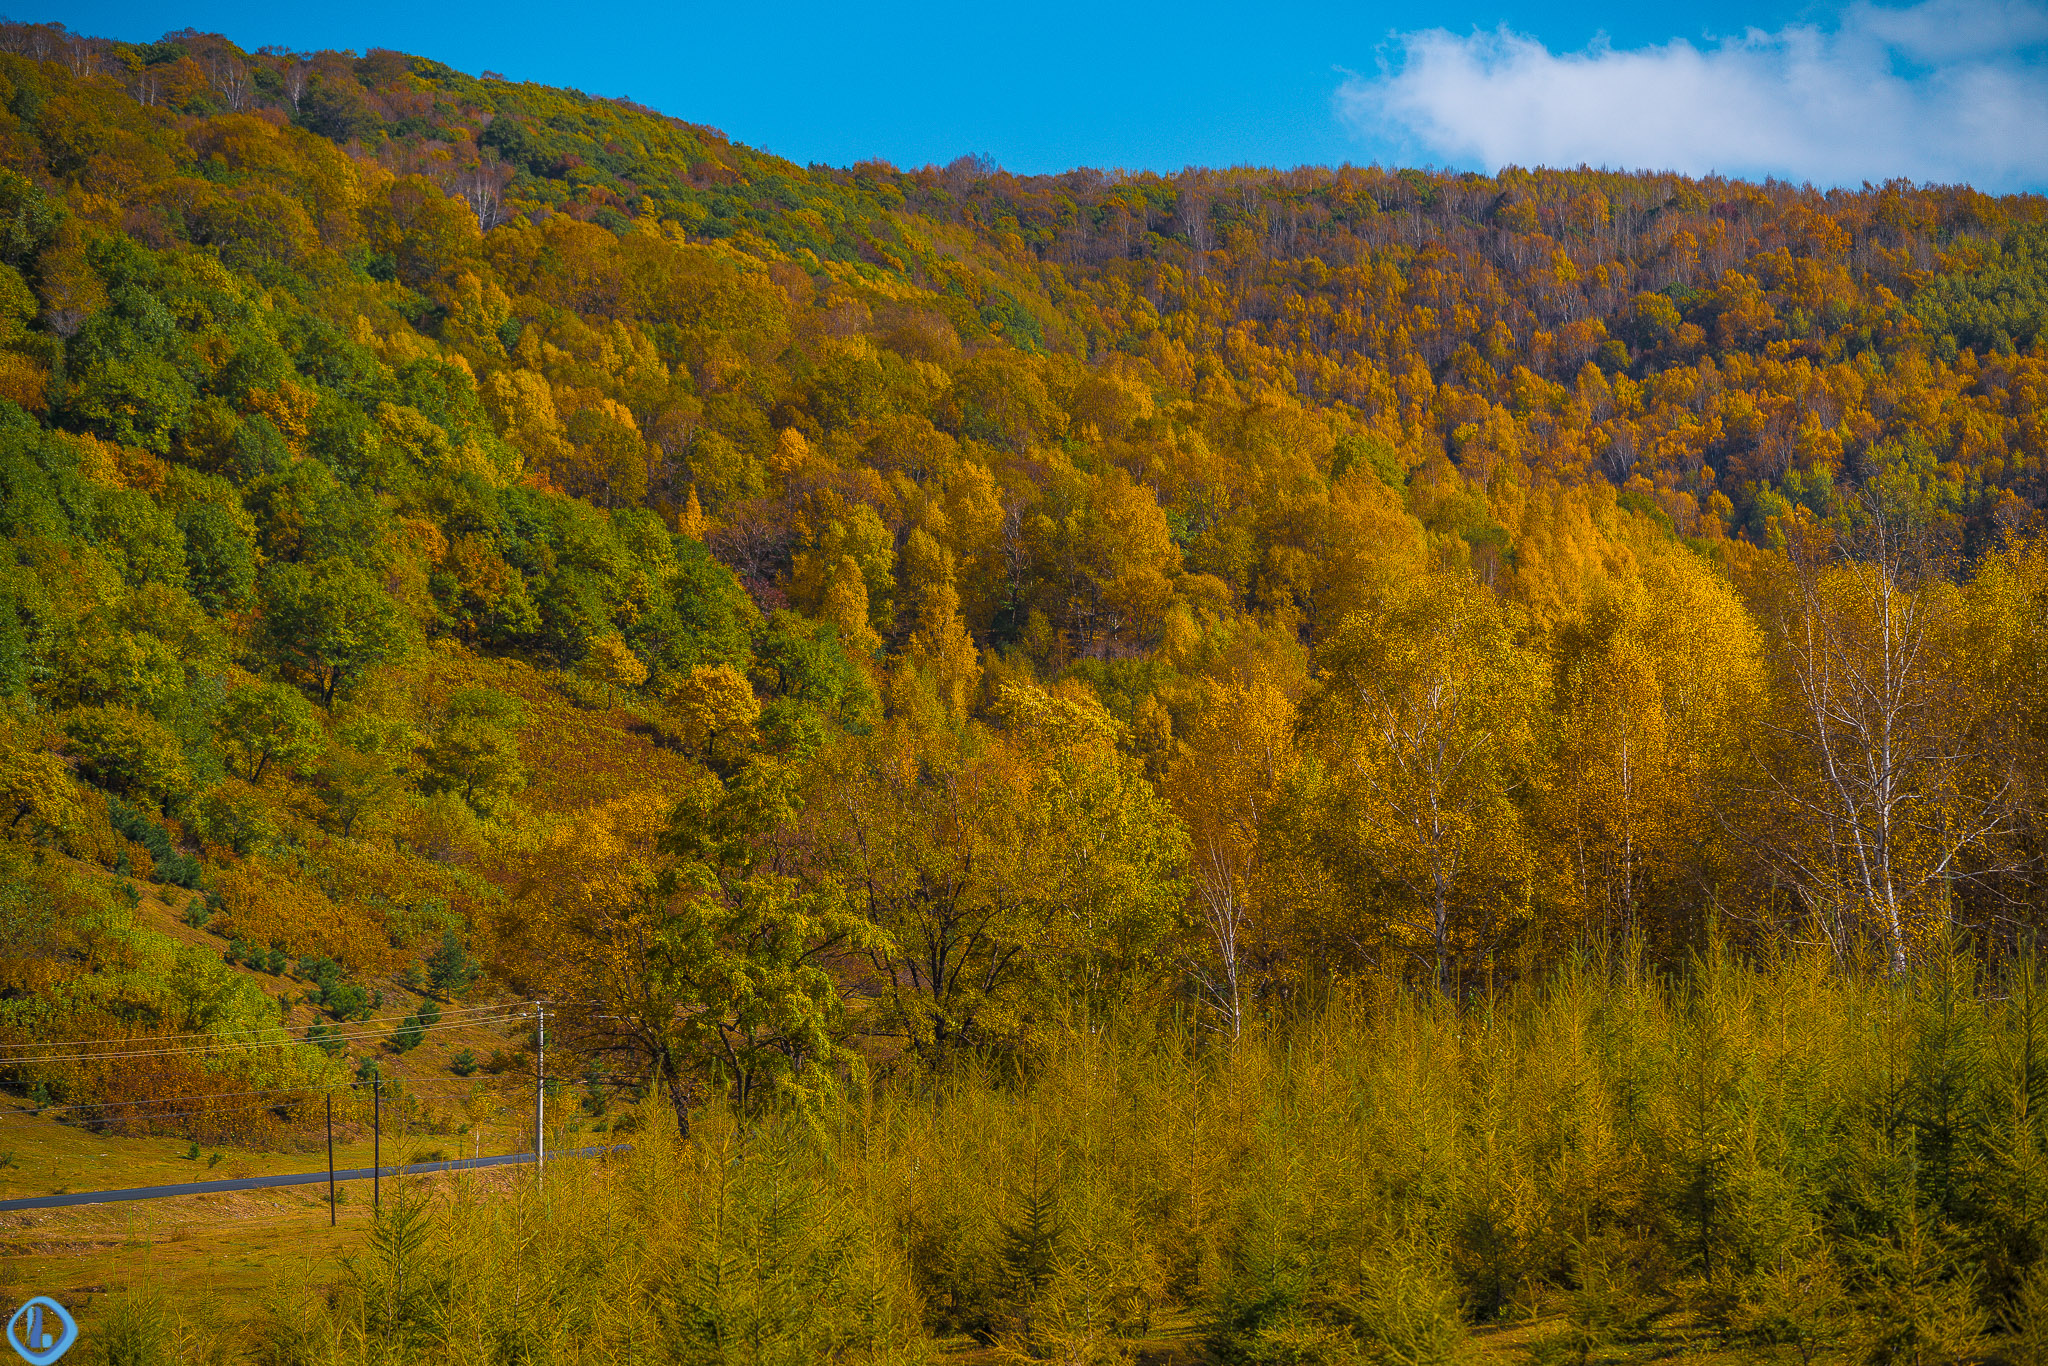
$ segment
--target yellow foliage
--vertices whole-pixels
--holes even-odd
[[[580,667],[586,677],[613,688],[633,689],[646,681],[650,670],[617,632],[608,632],[589,641],[588,652]]]
[[[704,540],[710,529],[709,519],[705,515],[698,497],[696,486],[693,482],[689,487],[686,501],[677,518],[676,529],[679,534],[700,541]]]
[[[268,417],[293,453],[303,453],[308,434],[311,416],[319,401],[317,390],[287,380],[275,390],[252,389],[248,396],[248,411]]]
[[[870,624],[871,611],[867,586],[859,564],[851,555],[841,555],[831,566],[818,607],[818,614],[835,625],[849,656],[865,667],[871,664],[882,643]]]
[[[560,466],[570,456],[566,431],[557,410],[553,394],[545,378],[529,369],[496,370],[487,376],[479,391],[501,437],[519,453],[528,468],[547,469]]]
[[[0,396],[29,412],[40,415],[47,411],[49,371],[28,356],[9,351],[0,353]]]
[[[664,699],[666,710],[665,725],[683,752],[714,768],[733,762],[756,742],[756,726],[762,710],[746,678],[730,665],[698,666],[672,686]]]

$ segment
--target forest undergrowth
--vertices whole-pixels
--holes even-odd
[[[658,1102],[624,1160],[550,1165],[540,1183],[397,1187],[344,1277],[323,1294],[283,1291],[255,1323],[199,1329],[139,1288],[115,1297],[96,1340],[105,1361],[414,1362],[909,1362],[962,1353],[1002,1361],[1453,1362],[1473,1355],[1475,1327],[1532,1320],[1535,1360],[1594,1361],[1677,1322],[1694,1347],[1750,1360],[2042,1360],[2048,1228],[2048,990],[2029,961],[1990,973],[1955,955],[1908,980],[1845,974],[1815,957],[1755,965],[1712,953],[1678,974],[1583,959],[1524,985],[1461,1005],[1389,982],[1347,988],[1299,1020],[1229,1041],[1161,1019],[1068,1020],[1029,1067],[815,1092],[745,1120],[707,1108],[684,1139]]]

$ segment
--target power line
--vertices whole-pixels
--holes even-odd
[[[332,1093],[338,1090],[356,1090],[373,1083],[353,1079],[335,1087],[268,1088],[237,1092],[201,1093],[32,1107],[26,1110],[0,1111],[0,1120],[31,1120],[48,1115],[127,1108],[184,1101],[202,1101],[260,1096],[288,1098]],[[474,1092],[478,1087],[488,1087],[492,1078],[487,1077],[472,1081],[435,1078],[420,1080],[386,1077],[384,1081],[399,1086],[401,1095],[432,1089],[462,1093]],[[288,1103],[281,1099],[261,1102],[253,1108],[266,1108],[270,1105]]]
[[[209,1030],[189,1033],[162,1035],[130,1036],[122,1038],[79,1039],[64,1041],[41,1041],[22,1043],[0,1044],[0,1051],[21,1049],[66,1047],[89,1045],[112,1045],[195,1038],[202,1039],[215,1037]],[[524,1011],[527,1007],[525,1002],[470,1007],[449,1007],[443,1015],[471,1015],[481,1013],[504,1011]],[[391,1016],[366,1019],[355,1023],[374,1024],[389,1021],[402,1021],[408,1017]],[[1,1057],[0,1061],[13,1061]]]
[[[387,1039],[406,1030],[404,1025],[395,1028],[294,1038],[289,1036],[280,1039],[248,1041],[225,1040],[216,1045],[171,1049],[99,1054],[55,1055],[3,1060],[12,1065],[35,1063],[67,1063],[88,1061],[211,1055],[308,1045],[318,1046],[327,1042],[351,1042],[369,1039]],[[416,1025],[421,1032],[490,1025],[521,1017],[512,1016]]]
[[[359,1072],[357,1080],[334,1086],[262,1089],[253,1091],[149,1097],[39,1108],[32,1112],[0,1113],[0,1119],[29,1123],[49,1112],[84,1115],[87,1124],[158,1123],[177,1119],[220,1120],[263,1110],[282,1111],[315,1094],[324,1100],[327,1132],[330,1223],[335,1219],[333,1101],[336,1092],[350,1093],[368,1084],[378,1104],[373,1111],[373,1155],[381,1142],[383,1077],[363,1078]],[[215,1183],[190,1183],[117,1192],[97,1192],[0,1203],[3,1208],[38,1208],[111,1199],[136,1199],[183,1193],[312,1183],[319,1179],[318,1173],[274,1178],[238,1179]],[[545,1154],[545,1098],[548,1079],[545,1069],[545,1002],[533,1002],[537,1048],[535,1078],[535,1148],[530,1158],[479,1159],[430,1164],[432,1170],[452,1170],[530,1160],[538,1167]],[[397,1028],[321,1035],[319,1040],[373,1037],[502,1023],[528,1017],[521,1006],[468,1007],[457,1013],[467,1017],[424,1023],[416,1016],[402,1017]],[[428,1093],[421,1099],[445,1097],[451,1091],[466,1101],[495,1101],[496,1118],[510,1113],[509,1097],[492,1095],[491,1081],[435,1078],[411,1083],[405,1091]],[[294,1041],[288,1038],[273,1042],[230,1041],[185,1048],[138,1050],[110,1054],[56,1055],[11,1059],[0,1058],[0,1062],[89,1060],[98,1057],[146,1057],[210,1052],[229,1047],[279,1047]],[[141,1107],[177,1104],[182,1101],[202,1102],[197,1107],[180,1110],[145,1109]],[[261,1095],[261,1100],[237,1105],[221,1105],[212,1102]],[[628,1145],[581,1149],[579,1154],[616,1151]],[[469,1116],[473,1128],[480,1126],[487,1117],[472,1108]],[[374,1181],[382,1176],[381,1164],[364,1173]],[[288,1124],[304,1115],[287,1113],[278,1116]],[[199,1151],[196,1137],[192,1153]]]
[[[78,1103],[59,1106],[52,1105],[0,1113],[0,1118],[36,1118],[48,1114],[60,1114],[83,1110],[100,1110],[193,1100],[233,1099],[254,1096],[289,1096],[315,1093],[326,1088],[266,1088],[251,1091],[216,1093],[190,1093],[182,1095],[151,1097],[129,1100]],[[360,1083],[350,1082],[345,1085],[352,1088]]]
[[[400,1023],[390,1028],[321,1034],[316,1038],[296,1038],[289,1036],[268,1040],[224,1040],[204,1045],[107,1053],[53,1054],[0,1058],[0,1063],[12,1065],[53,1062],[73,1062],[180,1056],[283,1047],[309,1043],[317,1045],[330,1041],[344,1042],[372,1038],[384,1038],[406,1031],[405,1017],[397,1017]],[[441,1019],[432,1024],[419,1023],[414,1026],[424,1032],[504,1023],[528,1017],[525,1012],[506,1007],[494,1007],[507,1013],[487,1016],[478,1015],[462,1019]]]
[[[232,1106],[210,1106],[171,1111],[149,1111],[127,1116],[105,1116],[109,1122],[122,1123],[160,1120],[198,1116],[242,1114],[275,1108],[293,1103],[292,1097],[333,1096],[333,1091],[304,1090],[276,1092],[272,1099]],[[155,1103],[169,1103],[177,1098],[155,1098],[145,1101],[113,1102],[105,1106],[86,1104],[63,1107],[67,1112],[74,1112]],[[38,1113],[17,1112],[0,1114],[0,1120],[27,1122],[53,1112],[58,1107],[49,1107]]]
[[[278,1093],[283,1098],[233,1106],[214,1106],[173,1111],[147,1111],[136,1115],[107,1117],[109,1122],[123,1123],[164,1120],[187,1117],[242,1114],[271,1109],[290,1103],[289,1097],[296,1095],[308,1096],[331,1095],[332,1092],[308,1092]],[[0,1115],[0,1121],[25,1122],[35,1120],[40,1115],[15,1112]],[[90,1104],[66,1107],[71,1112],[104,1108]],[[121,1102],[114,1104],[131,1105],[153,1102]]]
[[[33,1107],[34,1115],[125,1107],[183,1100],[202,1100],[262,1095],[289,1096],[328,1093],[336,1089],[349,1090],[373,1083],[362,1080],[344,1082],[338,1087],[265,1088],[238,1092],[199,1093],[121,1101],[86,1102],[74,1105]],[[402,1023],[398,1029],[322,1035],[318,1040],[295,1039],[235,1045],[248,1048],[264,1048],[309,1043],[316,1046],[329,1040],[357,1040],[365,1038],[385,1038],[404,1031]],[[476,1008],[513,1012],[500,1018],[451,1020],[416,1026],[423,1033],[505,1022],[526,1017],[522,1009],[510,1006]],[[425,1088],[443,1088],[465,1092],[490,1084],[491,1072],[473,1081],[436,1078],[424,1080],[388,1079],[410,1091]],[[213,1048],[201,1048],[109,1055],[66,1055],[49,1058],[6,1060],[0,1062],[76,1061],[97,1056],[127,1057],[211,1053]]]
[[[0,1050],[12,1049],[106,1044],[110,1045],[151,1040],[168,1040],[211,1037],[211,1031],[197,1031],[191,1033],[139,1036],[128,1036],[124,1038],[77,1039],[65,1041],[39,1041],[23,1043],[0,1044]],[[526,1002],[515,1002],[472,1007],[449,1007],[448,1013],[471,1013],[525,1008]],[[401,1019],[405,1017],[391,1016],[365,1020],[360,1023],[375,1023],[382,1019]]]
[[[516,1153],[477,1158],[417,1162],[393,1168],[369,1168],[236,1179],[106,1191],[83,1192],[0,1201],[0,1212],[163,1198],[177,1196],[309,1185],[329,1181],[375,1179],[387,1171],[396,1176],[421,1176],[534,1162],[534,1153]],[[632,1144],[612,1143],[571,1150],[570,1155],[599,1157],[632,1150]]]

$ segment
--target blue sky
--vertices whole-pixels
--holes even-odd
[[[875,155],[905,167],[983,152],[1016,171],[1047,172],[1079,165],[1177,170],[1183,166],[1387,161],[1493,169],[1502,164],[1622,165],[1849,183],[1898,175],[2005,188],[2048,186],[2048,0],[1925,0],[1913,5],[1786,6],[1728,0],[1684,8],[1596,3],[1157,5],[718,4],[499,4],[486,9],[434,3],[273,6],[234,0],[95,0],[15,10],[17,19],[59,19],[80,32],[142,41],[187,24],[251,46],[401,48],[458,66],[631,98],[797,160],[844,164]]]

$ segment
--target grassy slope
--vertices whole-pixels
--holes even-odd
[[[194,1304],[210,1296],[230,1315],[247,1313],[277,1286],[283,1267],[318,1281],[338,1274],[338,1257],[359,1244],[369,1191],[367,1186],[345,1192],[340,1233],[325,1228],[325,1188],[311,1187],[0,1215],[0,1286],[31,1288],[88,1303],[102,1288],[147,1280]],[[458,686],[484,684],[516,696],[528,709],[521,749],[534,778],[523,799],[537,826],[635,786],[670,786],[686,772],[686,760],[655,745],[646,724],[625,709],[591,710],[570,701],[548,675],[519,662],[460,654],[436,660],[436,674]],[[0,1198],[321,1170],[326,1160],[320,1127],[300,1131],[296,1150],[266,1152],[222,1146],[219,1163],[188,1159],[189,1141],[177,1137],[97,1134],[10,1101],[0,1111]],[[457,1079],[448,1064],[465,1047],[483,1058],[528,1046],[517,1027],[439,1028],[408,1054],[376,1049],[382,1071],[413,1089],[456,1133],[409,1135],[387,1122],[384,1161],[523,1151],[531,1146],[532,1081],[522,1072]],[[145,928],[217,952],[225,946],[219,936],[184,924],[178,913],[189,895],[177,887],[144,886],[136,915]],[[344,1114],[337,1122],[336,1163],[342,1167],[371,1165],[369,1128]],[[423,1001],[396,973],[364,980],[386,996],[378,1017],[403,1015]],[[566,1144],[591,1133],[593,1125],[565,1103],[551,1125],[551,1141]],[[307,983],[238,967],[237,972],[272,997],[303,995]],[[284,1013],[294,1035],[324,1017],[301,1001]],[[465,1095],[484,1091],[489,1113],[473,1127],[461,1107]],[[80,875],[112,883],[111,873],[79,863]],[[469,1005],[492,1000],[487,988],[471,994]]]

